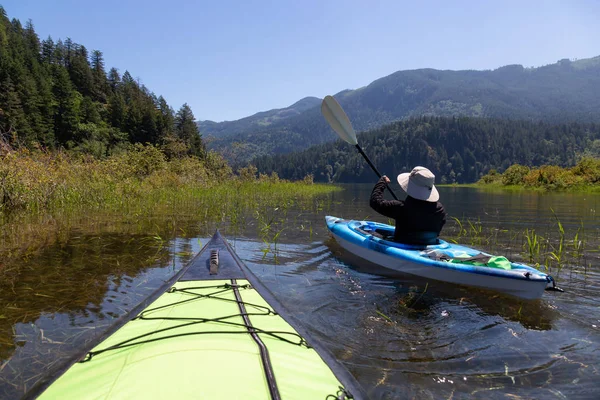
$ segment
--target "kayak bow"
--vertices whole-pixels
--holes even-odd
[[[323,347],[307,334],[295,318],[291,316],[237,256],[229,244],[217,231],[210,241],[187,266],[142,304],[122,318],[115,327],[66,368],[40,382],[26,396],[45,399],[124,398],[192,398],[227,399],[242,397],[248,399],[356,399],[365,397],[352,375]]]

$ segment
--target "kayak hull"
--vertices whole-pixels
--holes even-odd
[[[47,399],[74,399],[97,398],[110,399],[195,398],[296,399],[336,397],[341,399],[364,398],[362,390],[351,375],[329,352],[310,336],[249,270],[218,232],[199,254],[169,282],[144,303],[123,318],[117,326],[72,361],[66,368],[41,382],[25,396]]]
[[[429,258],[427,254],[433,251],[441,253],[475,255],[482,252],[475,249],[442,241],[438,245],[426,246],[414,246],[398,244],[381,238],[369,232],[373,230],[393,232],[393,226],[366,221],[351,221],[329,216],[325,218],[329,229],[338,244],[347,251],[365,260],[387,269],[420,277],[448,283],[465,285],[489,289],[525,299],[536,299],[542,296],[543,292],[551,281],[549,276],[531,267],[517,263],[511,263],[512,268],[509,270],[447,262]]]

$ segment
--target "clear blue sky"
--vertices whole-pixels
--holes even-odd
[[[237,0],[184,1],[174,0],[0,0],[10,18],[32,19],[37,32],[43,40],[50,34],[54,40],[69,37],[91,50],[98,49],[104,53],[107,68],[116,67],[121,73],[128,70],[151,90],[162,95],[177,110],[185,101],[191,106],[197,119],[232,120],[270,109],[285,107],[306,96],[319,97],[365,86],[374,80],[399,70],[429,67],[439,69],[493,69],[506,64],[521,64],[527,67],[545,65],[563,58],[586,58],[600,55],[600,0],[493,1],[421,0],[402,1],[352,0]]]

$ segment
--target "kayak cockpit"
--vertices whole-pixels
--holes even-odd
[[[445,249],[449,247],[448,243],[438,238],[436,244],[410,244],[393,241],[394,233],[394,227],[392,226],[369,221],[353,221],[347,225],[351,229],[362,235],[369,236],[380,241],[387,246],[407,250],[422,250]]]

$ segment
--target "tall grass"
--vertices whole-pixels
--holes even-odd
[[[575,268],[583,267],[583,272],[587,273],[588,266],[585,259],[587,239],[583,221],[573,234],[572,239],[569,239],[569,234],[555,212],[551,209],[554,228],[542,236],[534,229],[527,228],[522,232],[511,230],[499,229],[493,226],[484,227],[479,220],[474,222],[469,220],[464,221],[452,216],[455,224],[444,232],[448,235],[445,240],[455,243],[462,243],[474,246],[480,246],[481,250],[493,253],[509,256],[515,261],[522,261],[545,271],[552,271],[559,276],[564,267]],[[516,252],[512,249],[522,249],[522,252]],[[466,230],[465,225],[471,227]]]
[[[205,159],[187,158],[167,160],[163,153],[152,146],[137,145],[129,151],[104,160],[76,156],[61,152],[32,154],[25,150],[0,154],[0,273],[15,264],[11,262],[43,248],[50,234],[61,234],[66,216],[89,215],[111,215],[135,225],[155,215],[171,215],[181,218],[181,208],[195,212],[194,219],[202,224],[225,224],[235,231],[243,231],[253,216],[263,239],[268,246],[277,243],[282,232],[287,211],[292,206],[309,209],[316,207],[315,196],[337,190],[332,186],[313,184],[311,177],[299,182],[290,182],[279,179],[277,175],[257,175],[254,167],[248,167],[234,174],[221,157],[211,152]],[[144,226],[139,228],[152,232],[153,227]],[[157,232],[156,239],[163,237]]]
[[[5,218],[14,211],[45,212],[80,208],[110,210],[133,210],[144,212],[151,205],[160,204],[167,206],[177,201],[193,199],[206,199],[207,209],[211,213],[217,206],[235,217],[235,212],[241,205],[252,206],[263,203],[268,198],[270,202],[287,201],[292,197],[308,198],[316,194],[327,192],[332,188],[313,184],[311,179],[296,183],[280,180],[276,174],[269,176],[264,175],[256,176],[256,169],[246,167],[236,176],[219,155],[212,153],[202,160],[193,157],[167,160],[162,152],[153,146],[136,145],[132,150],[104,160],[75,156],[65,153],[44,153],[30,154],[26,149],[0,155],[0,218]]]
[[[539,257],[540,251],[540,244],[542,239],[537,233],[536,235],[535,229],[530,230],[526,229],[524,233],[524,237],[526,241],[523,246],[526,251],[527,257],[529,262],[533,262]]]
[[[565,253],[565,231],[563,226],[553,209],[551,209],[552,214],[556,222],[557,227],[559,235],[557,243],[555,244],[549,243],[552,249],[549,253],[551,259],[555,261],[558,268],[559,273],[563,266]]]

